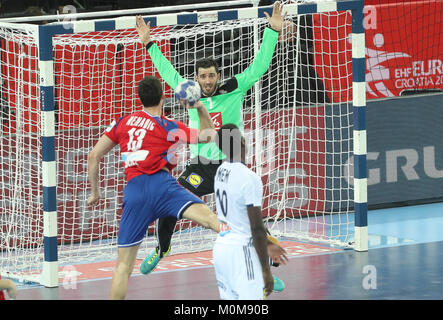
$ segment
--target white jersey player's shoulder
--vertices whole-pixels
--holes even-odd
[[[239,170],[245,175],[247,175],[251,179],[256,181],[259,180],[261,181],[260,177],[252,170],[244,164],[242,163],[237,163],[238,165]]]
[[[225,161],[218,169],[216,175],[216,180],[218,179],[220,181],[226,180],[224,176],[229,175],[236,177],[236,182],[238,183],[237,187],[241,187],[246,185],[255,184],[261,184],[261,178],[253,171],[244,164],[240,162],[232,162]]]

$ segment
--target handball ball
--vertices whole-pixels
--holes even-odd
[[[200,100],[201,96],[201,90],[200,85],[196,82],[189,80],[185,80],[178,85],[175,90],[175,94],[178,100],[185,100],[192,106],[196,102]]]

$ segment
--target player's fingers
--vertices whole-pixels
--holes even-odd
[[[276,258],[272,260],[280,264],[284,264],[285,266],[286,262],[281,256],[277,256],[279,257],[274,257]]]
[[[99,199],[99,197],[90,197],[88,200],[88,205],[91,206],[95,205],[98,201]]]
[[[286,264],[286,261],[289,261],[286,250],[280,246],[278,246],[279,250],[278,251],[274,256],[272,259],[277,262],[279,263]]]
[[[264,12],[264,13],[267,19],[269,20],[270,18],[269,14],[265,11]]]
[[[273,290],[273,286],[271,285],[272,286],[267,286],[265,289],[265,294],[267,298],[270,294],[271,294]]]
[[[281,248],[280,256],[281,258],[286,260],[287,262],[288,260],[288,258],[287,253],[285,249]]]
[[[286,255],[283,254],[279,256],[279,261],[280,261],[279,263],[286,265],[287,261],[289,261]]]
[[[150,21],[149,21],[146,23],[141,15],[140,15],[136,17],[136,24],[137,28],[140,28],[146,26],[147,26],[149,30],[150,26]]]
[[[276,14],[280,14],[281,12],[281,6],[280,2],[276,2],[274,5],[274,11]]]
[[[187,100],[181,99],[180,98],[179,102],[182,106],[186,108],[190,108],[189,102]]]
[[[285,265],[286,265],[286,264],[289,260],[287,256],[285,255],[281,255],[280,258],[281,263]]]

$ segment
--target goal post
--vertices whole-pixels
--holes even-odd
[[[354,126],[353,131],[354,176],[354,199],[355,221],[355,251],[368,251],[368,228],[367,213],[368,209],[367,198],[367,148],[366,125],[366,107],[365,56],[365,36],[364,15],[363,11],[364,7],[361,3],[360,5],[352,11],[352,58],[353,80],[353,96],[352,94]]]
[[[137,84],[144,76],[158,74],[135,31],[135,16],[112,19],[76,21],[35,26],[0,22],[3,92],[11,110],[1,131],[1,198],[0,216],[2,232],[0,258],[1,275],[38,282],[48,287],[58,287],[60,266],[114,259],[124,181],[117,147],[106,156],[100,167],[100,182],[104,203],[95,209],[88,208],[87,155],[113,118],[142,108],[136,93]],[[367,218],[367,178],[365,108],[365,44],[362,0],[286,3],[284,9],[297,28],[282,30],[298,37],[280,37],[270,68],[257,86],[247,93],[243,112],[246,139],[249,147],[248,166],[261,174],[265,188],[263,214],[271,231],[279,236],[352,247],[357,251],[368,251]],[[184,78],[193,79],[195,61],[203,57],[216,57],[220,62],[222,80],[227,80],[250,65],[259,47],[254,39],[254,31],[260,39],[267,24],[264,12],[272,13],[272,7],[248,7],[224,10],[164,14],[144,17],[151,24],[153,40]],[[216,235],[185,220],[180,220],[172,240],[173,253],[210,250]],[[187,115],[173,97],[171,88],[164,84],[166,99],[165,107],[174,118],[187,122]],[[155,226],[151,226],[140,248],[140,258],[156,246]],[[176,176],[190,154],[184,149],[179,152],[181,159]],[[31,177],[15,183],[11,177],[28,173]],[[312,17],[312,26],[300,26],[307,16]],[[215,210],[212,196],[203,199]],[[23,220],[30,224],[25,231],[21,229]],[[212,114],[214,121],[221,120]]]

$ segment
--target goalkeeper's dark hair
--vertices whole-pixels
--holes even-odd
[[[219,72],[219,65],[216,60],[207,58],[203,59],[201,59],[196,62],[195,67],[195,74],[198,75],[198,72],[199,68],[203,68],[208,69],[206,68],[214,67],[216,71],[217,75]]]
[[[161,82],[159,79],[153,76],[147,76],[141,80],[138,85],[138,95],[144,107],[150,107],[157,106],[160,102],[163,95],[163,90]]]
[[[227,160],[232,161],[241,161],[242,147],[242,141],[244,138],[239,128],[234,124],[224,124],[217,132],[216,139],[216,143],[219,149],[227,156]]]

